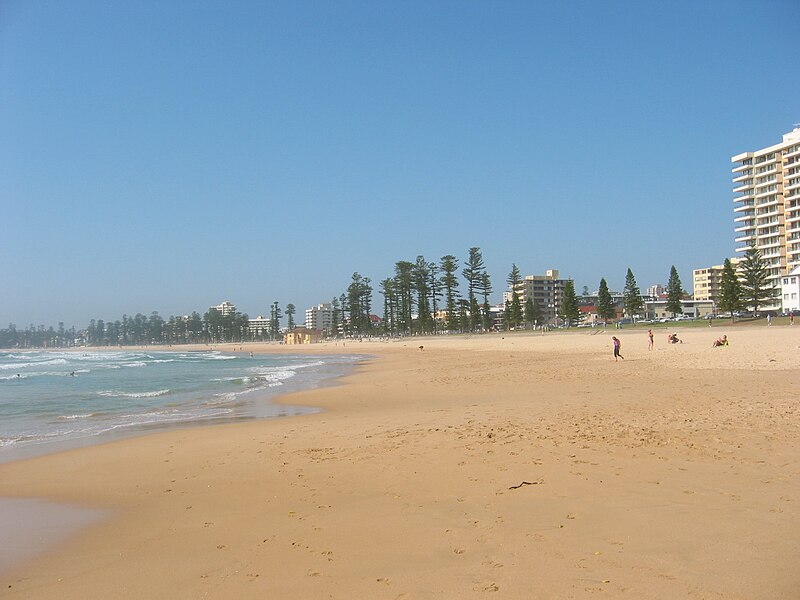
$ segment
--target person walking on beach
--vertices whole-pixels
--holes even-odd
[[[622,358],[624,361],[624,357],[620,354],[621,346],[621,342],[616,336],[612,336],[613,346],[613,352],[616,363],[618,358]]]
[[[652,329],[648,329],[648,350],[652,351],[654,346],[654,335],[652,331]]]

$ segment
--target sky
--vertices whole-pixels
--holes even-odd
[[[271,302],[303,309],[344,293],[354,271],[373,280],[375,307],[383,306],[377,282],[392,275],[396,261],[456,255],[463,263],[471,246],[480,247],[499,303],[513,263],[526,275],[552,269],[595,291],[602,276],[618,291],[630,267],[641,289],[666,281],[672,264],[690,292],[692,269],[718,264],[735,253],[730,156],[775,144],[800,121],[800,79],[787,25],[800,22],[800,3],[793,0],[748,3],[737,1],[611,2],[436,2],[86,1],[0,0],[0,323],[84,326],[92,319],[116,320],[127,314],[184,315],[229,300],[249,316],[268,315]]]

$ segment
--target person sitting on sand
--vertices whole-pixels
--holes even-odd
[[[668,342],[672,344],[683,343],[682,340],[678,340],[676,333],[670,333],[672,334],[668,334]]]
[[[713,342],[712,347],[728,346],[729,344],[728,340],[726,335],[724,335],[720,338],[719,338]]]

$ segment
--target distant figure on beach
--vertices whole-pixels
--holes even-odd
[[[624,357],[620,354],[621,346],[621,342],[616,336],[612,336],[613,346],[613,353],[616,363],[618,358],[622,358],[624,361]]]
[[[772,316],[769,312],[767,315],[767,325],[770,326],[771,326],[772,318]]]
[[[675,332],[670,334],[668,334],[668,342],[672,344],[683,343],[683,341],[679,339],[678,338]]]
[[[790,325],[793,325],[794,323],[794,314],[795,313],[791,312],[789,317],[789,321]]]
[[[719,338],[713,342],[712,347],[728,346],[729,344],[728,340],[726,335],[724,335],[720,338]]]
[[[648,350],[653,350],[654,344],[654,335],[652,331],[652,329],[648,329]]]

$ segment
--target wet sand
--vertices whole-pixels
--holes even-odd
[[[513,334],[282,348],[273,346],[253,351],[351,352],[376,356],[337,385],[283,397],[288,404],[322,407],[322,413],[285,419],[177,430],[0,465],[0,494],[113,511],[108,518],[0,578],[0,596],[11,598],[486,598],[583,598],[592,596],[644,598],[790,598],[800,596],[800,483],[800,423],[798,404],[800,327],[734,328],[716,324],[712,329],[677,330],[686,344],[666,346],[665,333],[657,332],[655,350],[649,353],[644,331]],[[610,336],[620,336],[624,361],[613,362]],[[711,341],[726,332],[730,347],[711,348]]]

